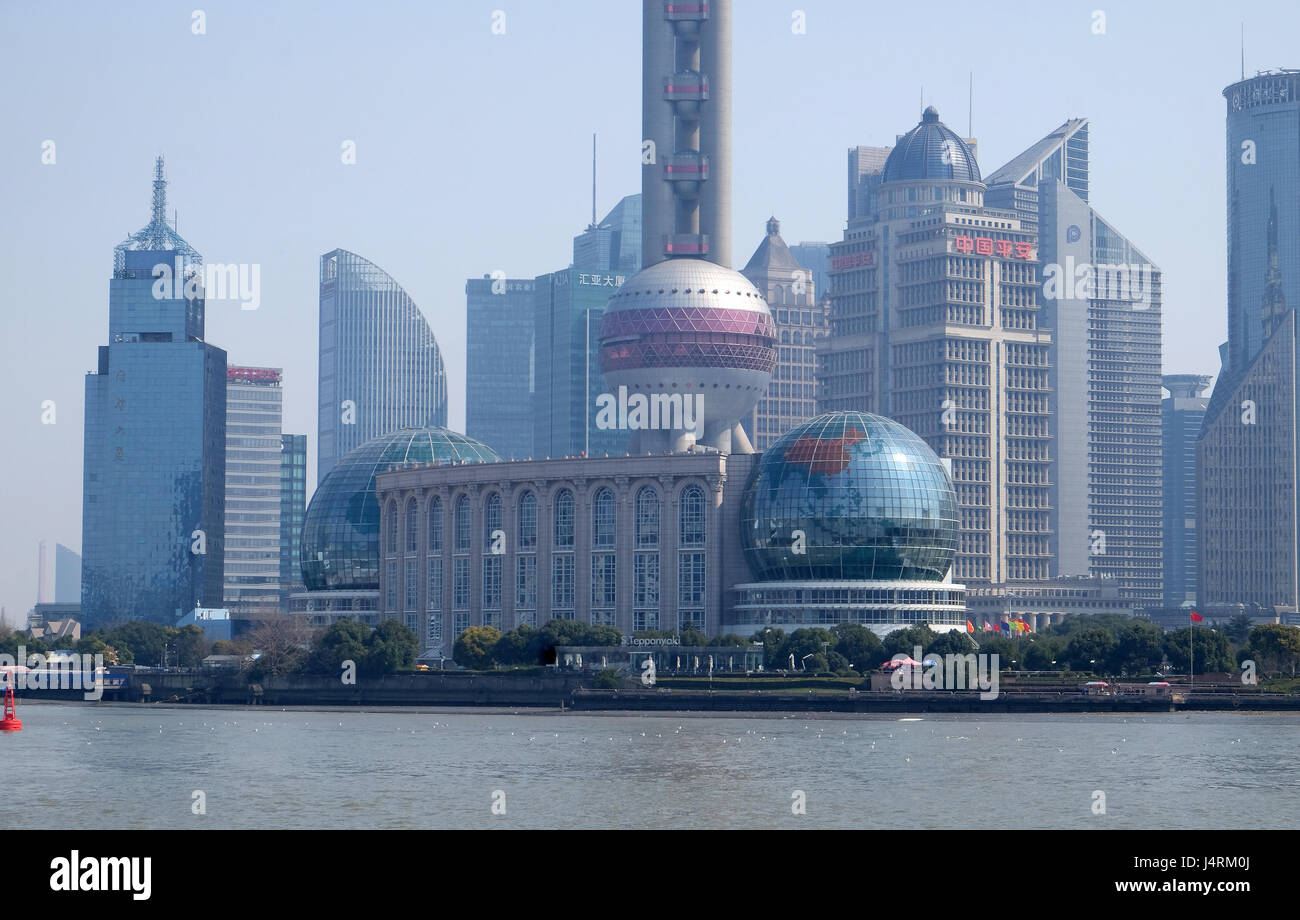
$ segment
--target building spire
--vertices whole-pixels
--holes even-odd
[[[153,184],[152,223],[156,225],[165,223],[166,193],[166,182],[164,170],[164,158],[160,155],[156,158],[155,173]]]

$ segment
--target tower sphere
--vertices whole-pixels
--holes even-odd
[[[694,438],[716,446],[730,447],[729,434],[766,392],[776,361],[776,328],[761,292],[743,274],[703,259],[679,258],[658,262],[628,279],[607,304],[600,331],[601,367],[609,386],[647,397],[700,396],[703,420]]]

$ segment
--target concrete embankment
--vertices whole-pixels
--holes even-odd
[[[845,712],[878,713],[917,712],[964,713],[1244,711],[1300,711],[1300,695],[1251,692],[1200,691],[1160,696],[1080,693],[1075,687],[1003,689],[994,699],[983,700],[974,691],[833,691],[798,688],[713,690],[691,687],[601,690],[590,688],[590,677],[576,672],[487,674],[463,672],[401,674],[378,678],[359,677],[353,685],[326,676],[252,680],[245,675],[184,672],[130,674],[121,686],[105,690],[102,699],[113,702],[206,704],[210,705],[567,708],[583,711]],[[84,700],[81,690],[19,690],[20,698]]]

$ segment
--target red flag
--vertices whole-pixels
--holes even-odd
[[[975,630],[973,625],[971,621],[967,620],[966,629],[968,633],[973,633]]]
[[[1190,612],[1190,620],[1193,622],[1203,622],[1203,617],[1199,614],[1195,612]]]

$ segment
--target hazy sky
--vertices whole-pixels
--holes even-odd
[[[154,157],[167,157],[169,212],[178,211],[180,233],[210,262],[260,264],[261,306],[249,312],[230,302],[208,303],[207,340],[227,350],[231,362],[285,368],[285,431],[309,434],[309,484],[314,484],[318,258],[336,246],[353,250],[387,270],[421,306],[440,343],[449,374],[452,428],[464,420],[464,281],[495,269],[526,278],[568,265],[572,237],[590,221],[590,134],[599,134],[598,207],[602,216],[621,196],[640,191],[640,3],[633,0],[500,0],[427,3],[3,2],[0,18],[0,268],[9,290],[0,313],[0,432],[0,603],[19,621],[35,600],[38,538],[80,549],[84,378],[106,338],[112,248],[148,222]],[[985,175],[1072,116],[1091,119],[1091,204],[1163,269],[1165,371],[1215,373],[1225,328],[1224,86],[1240,77],[1239,29],[1245,21],[1247,71],[1299,65],[1300,4],[1287,0],[1248,3],[968,2],[884,3],[862,0],[735,0],[735,262],[743,266],[775,213],[787,242],[839,239],[845,221],[846,147],[889,144],[918,121],[923,97],[955,131],[967,133],[968,75],[974,71],[974,127]],[[41,424],[43,400],[56,402],[56,424]],[[192,10],[201,3],[207,34],[194,34]],[[356,142],[356,165],[342,164],[345,140]],[[54,141],[55,164],[41,163],[46,140]],[[505,34],[492,34],[496,10],[504,11]],[[794,10],[803,10],[806,34],[793,31]],[[1093,32],[1097,8],[1105,9],[1104,35]]]

